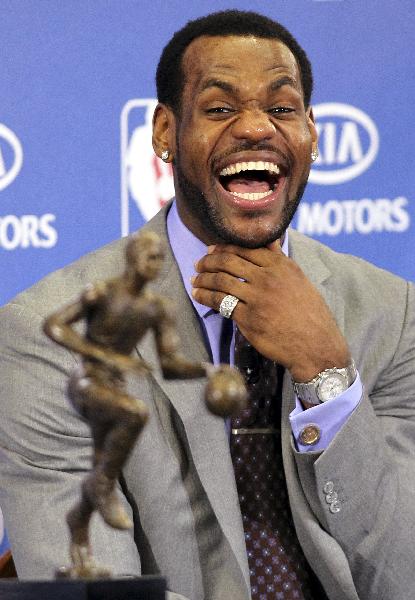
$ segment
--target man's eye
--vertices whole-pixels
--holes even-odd
[[[223,106],[218,106],[214,107],[208,108],[206,112],[209,114],[227,114],[233,112],[233,109]]]
[[[271,114],[276,114],[274,115],[281,114],[285,114],[289,113],[294,112],[294,109],[290,107],[280,106],[275,106],[277,107],[273,107],[267,111]]]

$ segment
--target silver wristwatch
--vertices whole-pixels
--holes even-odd
[[[310,381],[305,383],[301,383],[293,382],[295,392],[298,398],[303,402],[313,405],[317,405],[332,399],[336,397],[348,389],[356,379],[357,371],[353,359],[351,363],[348,367],[342,368],[330,368],[323,371]]]

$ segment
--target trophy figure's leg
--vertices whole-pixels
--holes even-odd
[[[128,395],[122,390],[98,386],[94,386],[89,392],[98,395],[101,404],[100,410],[96,411],[97,417],[89,409],[89,421],[95,445],[94,456],[94,469],[84,482],[82,491],[107,524],[118,529],[128,529],[133,525],[122,505],[116,490],[116,485],[124,465],[138,437],[148,418],[148,409],[144,403]],[[105,410],[102,410],[102,401],[105,401]]]
[[[67,521],[71,535],[70,553],[73,567],[60,569],[57,573],[57,577],[84,578],[109,577],[110,573],[107,569],[97,566],[94,561],[89,539],[89,523],[94,510],[98,511],[107,524],[118,529],[129,529],[133,524],[124,509],[116,490],[116,485],[123,466],[148,418],[148,409],[144,403],[130,396],[117,387],[104,385],[78,372],[71,377],[68,388],[68,395],[73,405],[88,422],[94,443],[93,470],[83,482],[81,499],[67,515]]]
[[[84,578],[88,579],[107,578],[112,575],[109,569],[96,565],[92,553],[89,537],[89,524],[94,508],[83,492],[81,499],[68,513],[66,518],[70,533],[70,554],[72,563],[70,567],[62,567],[56,571],[56,577],[73,579]]]

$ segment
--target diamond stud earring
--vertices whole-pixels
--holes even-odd
[[[169,149],[168,151],[167,149],[163,151],[161,155],[161,159],[166,162],[169,158],[170,152],[169,154]]]
[[[313,149],[311,153],[311,161],[314,162],[316,161],[319,155],[318,148],[314,149]]]

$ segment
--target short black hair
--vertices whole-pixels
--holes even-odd
[[[157,93],[159,102],[168,105],[176,114],[180,114],[182,90],[185,82],[182,66],[182,59],[186,49],[193,40],[202,36],[254,36],[267,39],[277,39],[287,46],[296,59],[299,66],[305,106],[308,107],[311,99],[313,80],[311,64],[305,52],[290,32],[281,24],[255,12],[249,11],[227,10],[218,12],[190,21],[181,29],[175,33],[163,50],[157,67],[156,78]]]

